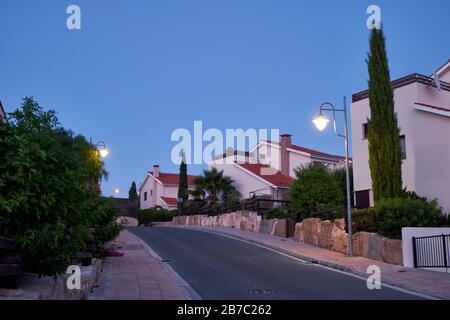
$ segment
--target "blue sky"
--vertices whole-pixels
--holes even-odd
[[[111,176],[102,186],[104,194],[111,195],[114,188],[120,188],[122,196],[126,196],[131,181],[139,182],[154,163],[160,164],[162,171],[178,172],[178,167],[171,163],[170,152],[175,143],[170,141],[171,132],[178,127],[192,130],[194,120],[202,120],[204,128],[268,128],[279,128],[281,132],[291,133],[296,144],[336,154],[343,154],[343,142],[331,132],[319,134],[310,123],[321,102],[330,101],[339,105],[343,97],[366,88],[368,75],[365,60],[368,49],[367,8],[370,3],[379,5],[382,11],[392,78],[397,78],[415,72],[428,74],[450,57],[450,44],[448,40],[450,4],[449,0],[405,1],[320,0],[310,1],[289,0],[279,1],[257,0],[162,0],[158,1],[72,0],[0,0],[0,99],[8,112],[16,109],[24,96],[33,96],[46,109],[56,109],[62,125],[93,139],[105,141],[111,150],[105,165]],[[80,5],[82,30],[66,29],[66,8],[72,4]],[[204,167],[191,165],[188,172],[197,174]]]

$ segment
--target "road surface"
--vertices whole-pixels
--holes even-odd
[[[314,299],[417,299],[419,297],[383,286],[381,290],[368,290],[365,280],[359,279],[346,274],[327,269],[314,264],[299,261],[258,246],[220,235],[193,230],[165,227],[144,228],[140,227],[127,229],[144,241],[164,259],[170,260],[170,266],[196,290],[204,300],[246,300],[283,299],[287,300]]]

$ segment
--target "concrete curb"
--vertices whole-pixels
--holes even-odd
[[[161,263],[162,267],[169,273],[180,286],[184,292],[184,294],[187,300],[203,300],[196,290],[189,285],[169,264],[163,262],[163,260],[150,246],[137,236],[128,230],[124,230],[123,232],[127,232],[141,243],[149,255],[153,257],[158,259]]]
[[[295,253],[276,246],[269,245],[261,241],[249,239],[244,236],[235,235],[219,229],[215,230],[197,228],[192,226],[178,225],[171,225],[169,226],[159,226],[162,227],[169,227],[193,230],[226,236],[264,247],[298,259],[332,269],[339,271],[348,273],[360,277],[367,278],[367,274],[359,272],[353,267],[345,265],[322,260],[320,259]],[[449,298],[425,291],[419,291],[401,283],[383,280],[383,283],[392,287],[402,290],[408,291],[413,294],[421,296],[425,298],[442,300],[446,300]]]

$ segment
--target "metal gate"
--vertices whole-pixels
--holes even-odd
[[[442,234],[442,235],[422,237],[412,237],[413,244],[413,248],[414,268],[450,268],[450,235],[446,235]]]

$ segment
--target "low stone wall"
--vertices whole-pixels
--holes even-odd
[[[304,220],[296,225],[294,239],[303,242],[327,249],[343,253],[348,255],[348,235],[345,231],[345,221],[342,219],[331,221],[322,221],[319,219],[314,218]],[[359,256],[392,264],[403,265],[403,261],[402,244],[401,240],[397,240],[385,238],[375,233],[360,232],[353,235],[353,252],[355,256]]]
[[[194,225],[205,226],[222,227],[226,227],[255,232],[259,232],[260,227],[261,223],[261,217],[256,214],[258,213],[247,211],[238,211],[236,212],[230,213],[214,216],[198,215],[186,216],[177,216],[173,218],[173,224],[184,225]]]
[[[72,290],[68,289],[66,284],[69,274],[62,274],[57,276],[56,280],[52,277],[40,277],[36,274],[26,273],[19,281],[19,289],[14,290],[0,289],[0,300],[82,300],[87,299],[92,289],[97,283],[99,279],[101,271],[101,259],[92,259],[92,265],[85,267],[81,267],[81,290],[74,289]]]
[[[292,223],[285,219],[280,219],[262,220],[255,212],[243,211],[239,211],[231,213],[225,214],[210,217],[201,215],[187,216],[178,216],[173,218],[173,224],[184,225],[194,225],[220,227],[226,227],[273,235],[273,236],[286,237],[286,223]],[[323,248],[345,254],[348,254],[348,235],[345,230],[345,223],[344,219],[340,219],[332,221],[323,221],[317,218],[304,219],[301,223],[295,224],[294,240],[314,245]],[[355,256],[359,256],[392,264],[403,265],[403,261],[402,244],[401,240],[395,240],[386,238],[374,233],[360,232],[353,235],[353,252]]]

